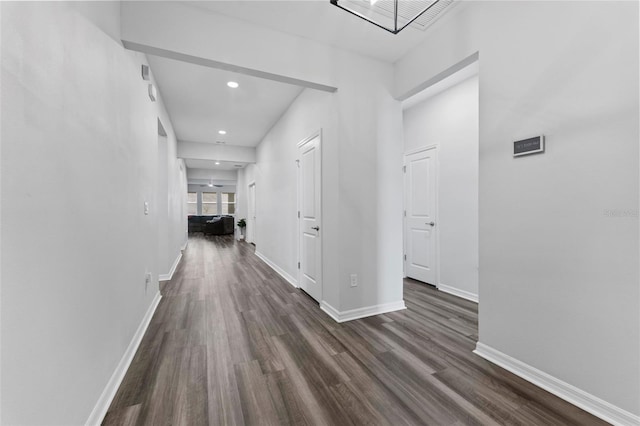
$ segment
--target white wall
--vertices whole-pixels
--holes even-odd
[[[638,217],[607,214],[611,211],[637,211],[638,207],[638,2],[469,2],[435,24],[425,42],[396,64],[396,88],[402,94],[476,51],[480,53],[480,160],[479,181],[480,277],[480,342],[634,414],[640,415],[640,300],[638,266]],[[513,159],[512,141],[541,134],[548,138],[545,154]]]
[[[478,296],[478,138],[478,79],[476,75],[407,109],[403,113],[405,153],[431,145],[437,145],[439,163],[438,168],[438,198],[439,281],[436,285],[450,287],[470,297]]]
[[[206,59],[259,72],[253,75],[268,73],[284,77],[283,81],[295,79],[322,85],[334,86],[331,59],[333,48],[325,44],[264,27],[260,27],[245,21],[204,10],[196,4],[186,4],[182,2],[122,2],[122,40]]]
[[[255,164],[250,164],[241,169],[237,170],[236,200],[237,203],[236,208],[238,218],[247,218],[248,206],[247,197],[248,185],[255,180],[254,174],[255,168]]]
[[[191,142],[180,141],[178,144],[178,154],[180,158],[224,161],[245,163],[246,162],[254,162],[256,158],[256,150],[252,147],[234,146],[220,145],[211,143]]]
[[[171,267],[178,257],[182,248],[186,246],[188,237],[186,200],[187,194],[187,182],[186,167],[183,160],[177,157],[175,145],[170,143],[168,153],[168,222],[165,230],[168,234],[169,248],[167,261],[174,262],[168,265]],[[163,274],[163,267],[158,271]]]
[[[169,203],[168,200],[168,167],[163,167],[163,165],[168,165],[168,145],[166,137],[158,135],[158,154],[156,205],[155,210],[157,214],[158,236],[157,244],[158,250],[158,264],[159,275],[170,273],[171,264],[169,258],[169,236],[167,231]]]
[[[255,242],[258,251],[293,277],[297,277],[298,247],[297,220],[297,167],[295,162],[298,157],[297,143],[310,136],[319,129],[323,129],[323,176],[330,175],[335,168],[326,162],[327,154],[337,142],[333,134],[335,127],[331,106],[333,101],[332,94],[306,89],[300,95],[257,147],[257,163],[246,169],[244,183],[242,189],[245,193],[240,198],[243,214],[247,214],[247,186],[254,180],[256,184],[256,229]],[[332,225],[328,224],[329,216],[322,224],[324,241],[328,244],[327,232],[331,233]],[[322,213],[327,211],[326,202]]]
[[[243,218],[248,222],[248,185],[253,182],[255,182],[255,164],[249,164],[237,171],[236,200],[236,218],[239,220]],[[235,232],[240,232],[237,228]],[[254,236],[255,239],[258,236]]]
[[[307,89],[301,94],[258,146],[256,165],[239,174],[238,183],[240,215],[246,214],[246,175],[250,172],[256,183],[257,227],[256,245],[258,251],[293,277],[297,276],[298,249],[297,236],[297,170],[295,161],[297,157],[297,143],[322,129],[322,178],[323,216],[321,228],[323,239],[323,301],[342,311],[402,301],[402,194],[396,190],[402,186],[402,144],[398,136],[402,131],[401,105],[391,97],[388,84],[391,76],[390,66],[335,50],[332,64],[336,65],[339,84],[338,93],[330,94]],[[359,287],[349,287],[349,277],[353,273],[359,274]]]
[[[209,183],[209,181],[220,182],[224,184],[232,184],[236,181],[237,175],[236,170],[222,170],[204,169],[188,168],[187,172],[187,176],[190,182],[195,183],[192,181],[200,181],[204,183]]]
[[[1,165],[2,255],[0,261],[2,274],[1,328],[2,342],[2,424],[84,424],[158,291],[156,280],[162,265],[157,248],[158,234],[157,201],[158,153],[157,121],[159,116],[167,131],[167,159],[179,165],[175,155],[175,137],[162,104],[149,102],[146,83],[140,78],[140,65],[146,61],[143,55],[125,51],[118,41],[120,3],[1,3],[2,44],[2,161]],[[176,210],[184,208],[185,172],[168,168],[168,228],[167,250],[173,254],[185,237],[186,217]],[[154,282],[145,289],[145,271],[153,273]],[[143,215],[144,201],[150,202],[150,215]]]
[[[324,301],[340,311],[391,303],[402,304],[402,193],[396,189],[402,187],[402,113],[400,103],[393,98],[393,66],[369,59],[311,40],[256,26],[231,18],[211,13],[203,14],[197,7],[167,2],[125,2],[123,6],[122,38],[130,43],[198,57],[202,62],[215,61],[248,68],[257,73],[272,73],[285,78],[292,78],[338,87],[332,99],[331,120],[323,116],[323,107],[316,109],[316,103],[303,93],[261,143],[256,152],[257,229],[256,248],[290,274],[297,259],[293,249],[296,222],[287,222],[288,230],[277,238],[285,247],[276,247],[276,242],[265,235],[262,220],[276,220],[268,215],[275,213],[289,217],[297,210],[286,211],[295,192],[292,155],[295,144],[321,127],[323,131],[323,255]],[[284,206],[265,207],[265,198],[271,189],[286,197]],[[262,161],[283,165],[284,170],[262,169]],[[349,287],[349,276],[358,273],[360,286]],[[290,120],[294,116],[301,117],[303,125]],[[286,183],[288,191],[276,186],[276,182]],[[276,159],[276,152],[282,152],[282,159]],[[334,122],[325,128],[322,122]]]

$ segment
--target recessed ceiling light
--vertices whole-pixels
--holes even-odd
[[[225,135],[227,132],[224,130],[220,130],[217,132],[221,135]]]
[[[237,82],[233,81],[229,81],[227,84],[227,86],[231,88],[235,88],[239,87],[239,84]]]
[[[220,165],[220,162],[218,161],[215,162],[216,165]]]

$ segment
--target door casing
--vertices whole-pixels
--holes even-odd
[[[435,207],[434,212],[436,225],[433,230],[435,238],[435,283],[428,283],[433,285],[437,288],[440,282],[440,255],[439,224],[439,155],[438,144],[431,144],[409,151],[405,152],[404,159],[404,195],[403,200],[404,200],[403,233],[403,248],[404,252],[403,261],[403,273],[406,278],[408,274],[407,268],[409,244],[408,225],[408,220],[406,215],[408,204],[409,191],[408,190],[409,186],[407,169],[408,165],[408,158],[413,155],[432,150],[435,152],[435,174],[434,193]]]
[[[247,187],[248,188],[247,207],[247,217],[248,221],[247,226],[247,231],[245,237],[247,242],[255,244],[256,234],[255,229],[256,231],[256,186],[255,182],[251,182]]]
[[[297,166],[297,183],[298,195],[297,199],[298,217],[298,272],[297,277],[298,283],[298,287],[302,289],[318,302],[322,302],[322,291],[323,287],[322,280],[322,234],[323,230],[322,217],[322,131],[319,130],[308,137],[304,139],[297,144],[298,151]],[[305,145],[317,139],[317,153],[319,161],[319,168],[316,177],[319,204],[316,208],[317,219],[316,223],[320,228],[318,235],[319,247],[316,247],[317,251],[316,262],[316,282],[318,286],[317,294],[311,294],[304,288],[303,281],[304,262],[303,241],[304,235],[302,214],[303,210],[302,202],[303,198],[302,177],[302,153]]]

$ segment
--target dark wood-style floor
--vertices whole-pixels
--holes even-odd
[[[440,292],[433,288],[410,280],[405,281],[405,299],[407,310],[339,324],[323,313],[312,299],[286,282],[254,255],[254,247],[227,237],[193,236],[173,280],[165,286],[161,302],[103,423],[107,425],[318,425],[598,425],[604,422],[472,354],[477,337],[477,305]]]

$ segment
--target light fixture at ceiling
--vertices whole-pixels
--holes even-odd
[[[233,88],[238,88],[239,86],[239,84],[237,82],[233,81],[229,81],[227,84],[228,87]]]
[[[225,135],[227,132],[224,130],[220,130],[217,132],[221,135]]]
[[[215,165],[220,165],[220,163],[221,162],[217,161],[216,160]]]
[[[207,185],[208,187],[212,187],[214,186],[213,184],[213,180],[210,180],[208,184]]]
[[[336,0],[330,0],[330,3],[391,33],[396,34],[418,19],[421,16],[441,1],[439,0]]]

